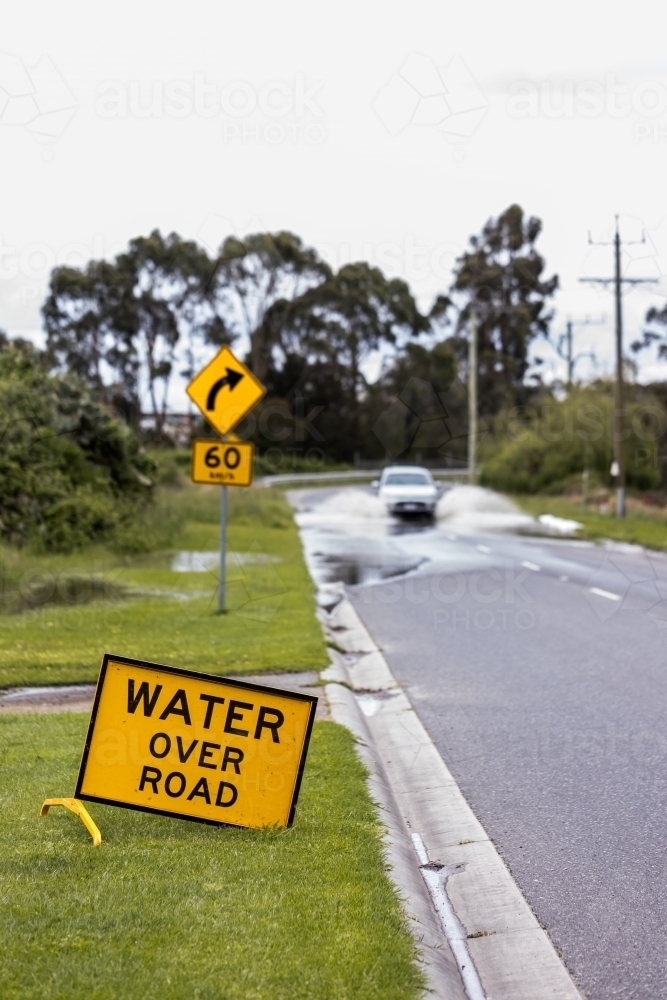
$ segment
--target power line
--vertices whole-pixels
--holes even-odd
[[[644,231],[640,241],[626,241],[622,244],[619,231],[618,215],[615,215],[615,233],[613,241],[594,242],[589,231],[588,238],[589,245],[606,246],[614,246],[615,260],[615,272],[612,278],[578,278],[580,282],[596,283],[606,286],[613,283],[615,292],[616,377],[615,386],[614,413],[614,465],[611,469],[617,480],[616,509],[617,518],[624,517],[626,512],[625,493],[625,467],[622,444],[623,424],[623,375],[622,338],[623,334],[622,317],[622,284],[632,285],[657,283],[657,279],[649,278],[629,278],[621,276],[621,245],[627,246],[646,242]]]
[[[599,320],[592,320],[587,315],[584,319],[578,320],[574,320],[568,319],[566,325],[566,333],[560,336],[556,349],[558,355],[566,361],[567,367],[567,384],[568,390],[572,389],[574,369],[578,361],[586,357],[591,358],[594,364],[596,364],[596,357],[594,352],[581,352],[575,356],[573,352],[573,335],[575,326],[602,325],[606,322],[606,316],[603,315]],[[566,352],[563,356],[562,346],[565,340],[566,348]]]

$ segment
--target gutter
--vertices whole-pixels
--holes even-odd
[[[354,732],[359,753],[369,772],[369,786],[386,828],[385,845],[387,860],[423,960],[430,993],[442,1000],[582,1000],[581,994],[487,834],[473,812],[383,656],[359,618],[343,586],[336,584],[320,589],[320,619],[330,643],[331,665],[322,675],[333,718]]]

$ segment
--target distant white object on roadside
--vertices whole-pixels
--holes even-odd
[[[563,534],[569,534],[582,528],[584,525],[574,520],[562,518],[549,514],[543,514],[538,517],[539,523],[550,530]]]
[[[172,560],[171,571],[176,572],[197,572],[201,573],[214,571],[218,570],[220,558],[218,551],[187,551],[183,550],[176,553]],[[238,566],[279,562],[279,558],[259,552],[240,553],[227,551],[226,556],[226,562]]]
[[[207,551],[203,552],[195,551],[180,551],[173,557],[171,568],[173,572],[205,572],[216,569],[219,564],[219,553],[214,551]]]

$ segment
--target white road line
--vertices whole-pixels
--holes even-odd
[[[486,553],[490,553],[492,550],[488,546],[480,544],[481,545],[477,545],[477,549],[481,552]]]
[[[567,575],[563,575],[559,577],[559,579],[561,582],[565,582],[569,580],[569,578]]]
[[[528,561],[522,561],[521,565],[525,568],[537,572],[541,570],[540,566],[532,562]]]
[[[599,596],[615,601],[619,601],[622,599],[621,596],[616,594],[596,587],[590,588],[590,592]]]

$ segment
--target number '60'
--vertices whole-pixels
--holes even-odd
[[[228,469],[233,470],[237,468],[241,460],[241,456],[239,450],[235,447],[231,446],[224,449],[222,456],[222,461]],[[218,468],[221,464],[221,458],[218,451],[221,446],[216,444],[209,448],[205,455],[204,461],[207,467],[212,468]]]

